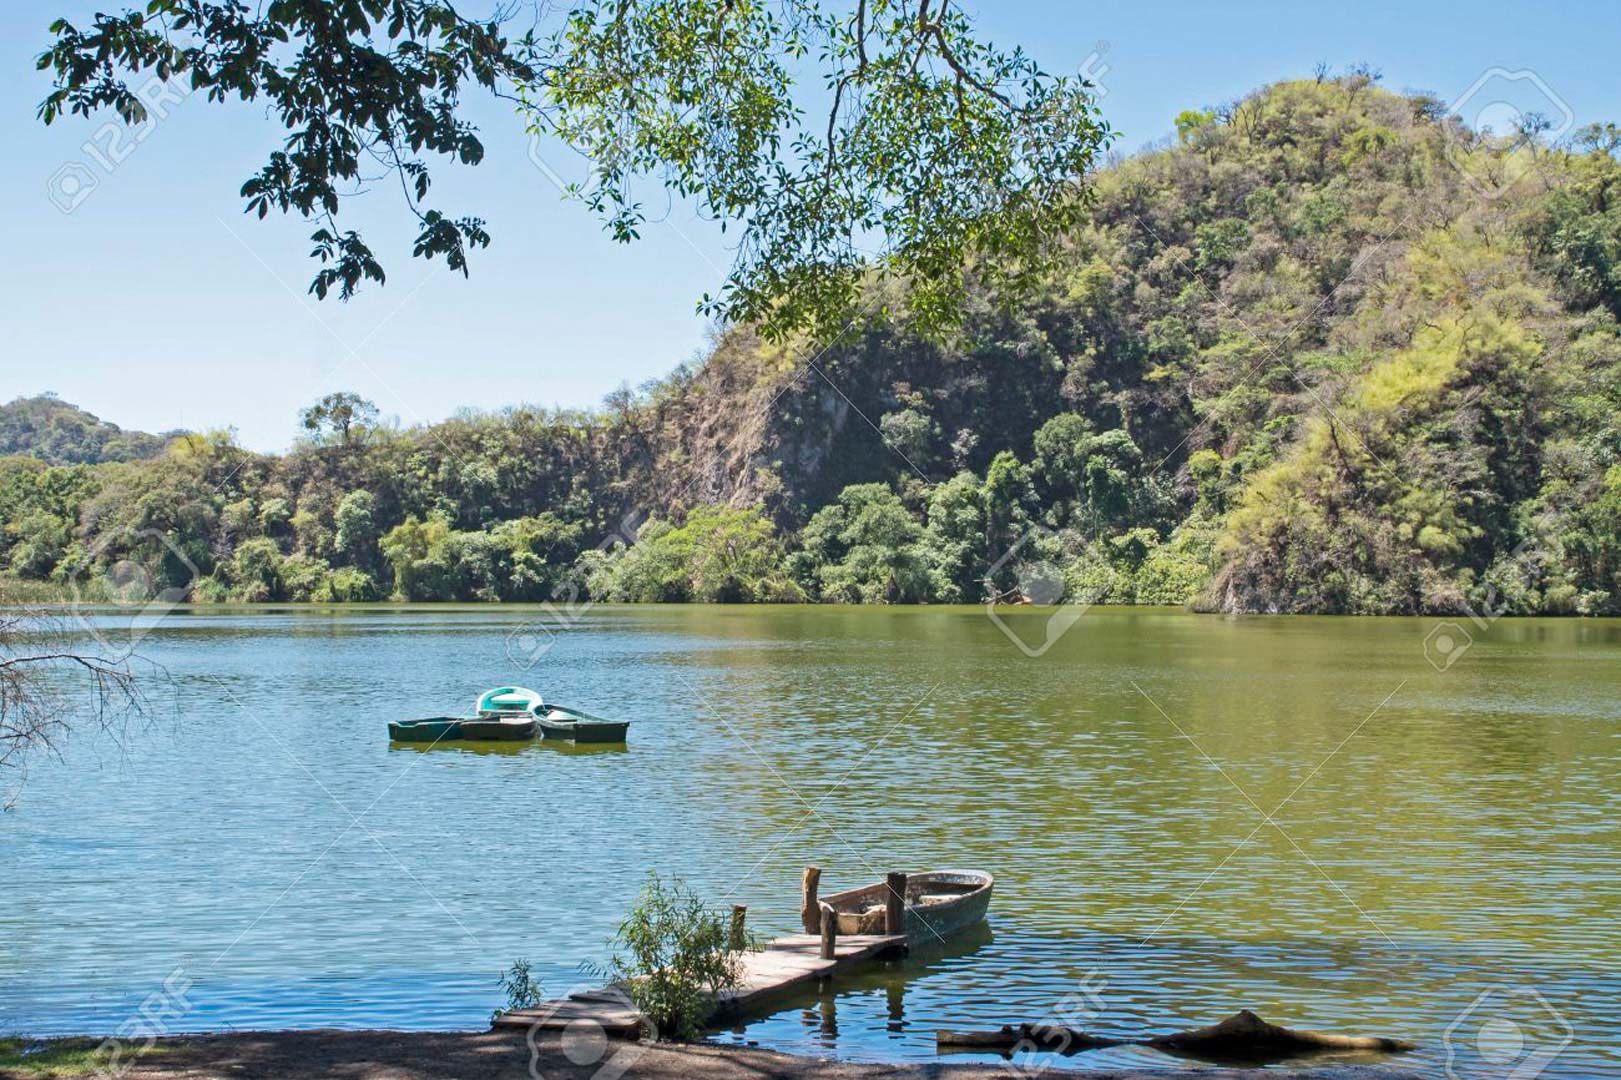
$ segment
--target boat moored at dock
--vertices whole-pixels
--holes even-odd
[[[952,869],[906,875],[904,899],[905,935],[909,943],[944,939],[986,919],[995,880],[991,874],[981,871]],[[838,935],[893,933],[886,921],[890,887],[886,881],[817,898],[808,876],[806,904],[807,912],[828,904],[836,915]]]
[[[817,899],[820,867],[806,867],[801,898],[807,932],[778,938],[763,946],[748,947],[744,923],[746,907],[733,905],[729,948],[737,951],[738,977],[736,985],[713,996],[707,1023],[735,1023],[741,1017],[780,1005],[783,994],[862,968],[872,962],[907,953],[914,946],[955,935],[971,938],[966,932],[984,920],[993,886],[992,875],[980,871],[944,870],[915,874],[891,873],[884,882]],[[563,1030],[587,1021],[611,1036],[638,1037],[651,1026],[622,983],[599,989],[574,992],[567,998],[499,1013],[492,1019],[492,1027]],[[905,921],[906,933],[893,931]]]

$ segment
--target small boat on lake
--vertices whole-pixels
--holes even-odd
[[[537,707],[532,715],[544,739],[570,740],[579,743],[624,743],[630,721],[609,720],[575,709],[554,704]]]
[[[985,872],[970,870],[940,870],[908,875],[905,895],[905,928],[908,941],[931,941],[945,938],[983,921],[986,917],[994,883],[993,875]],[[886,934],[885,922],[887,883],[879,883],[822,897],[819,902],[831,905],[837,918],[837,934]]]
[[[537,691],[522,687],[504,686],[486,690],[477,699],[474,712],[480,717],[507,715],[529,715],[544,704],[542,697]]]
[[[445,740],[458,740],[463,738],[463,719],[448,717],[436,717],[388,723],[389,740],[403,742],[437,742]]]
[[[474,719],[463,719],[460,724],[463,739],[478,741],[513,741],[533,739],[536,733],[536,721],[533,715],[503,714],[486,714]]]

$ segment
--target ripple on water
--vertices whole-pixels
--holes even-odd
[[[726,1038],[868,1060],[933,1059],[933,1030],[1040,1018],[1067,1001],[1090,1029],[1117,1036],[1205,1023],[1245,1006],[1284,1023],[1412,1037],[1425,1047],[1409,1063],[1440,1076],[1449,1043],[1475,1065],[1481,1034],[1513,1026],[1534,1049],[1576,1033],[1540,1075],[1565,1079],[1620,1069],[1621,1021],[1597,1003],[1617,997],[1618,757],[1612,671],[1621,654],[1617,623],[1502,620],[1444,675],[1422,661],[1422,620],[1217,620],[1177,614],[1095,610],[1037,661],[1020,655],[979,611],[594,609],[521,676],[507,659],[507,640],[535,611],[486,608],[189,613],[166,621],[142,646],[174,675],[157,722],[117,747],[86,738],[34,770],[17,811],[0,818],[0,1031],[111,1032],[165,985],[187,987],[173,1030],[282,1027],[480,1028],[500,999],[499,972],[524,956],[554,993],[585,979],[649,867],[683,875],[715,901],[746,903],[760,933],[793,930],[799,868],[819,862],[830,888],[872,879],[888,869],[974,864],[999,876],[986,933],[807,993]],[[626,751],[391,747],[379,737],[386,719],[464,710],[479,686],[518,679],[556,699],[636,721]],[[1142,1048],[1115,1048],[1055,1062],[1176,1069],[1188,1064]]]

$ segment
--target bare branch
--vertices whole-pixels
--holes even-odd
[[[58,755],[62,738],[80,727],[120,735],[126,721],[148,713],[148,704],[130,659],[113,660],[92,652],[79,651],[61,613],[15,609],[0,615],[0,746],[0,769],[15,780],[0,786],[0,808],[9,809],[18,795],[30,760],[39,754]]]

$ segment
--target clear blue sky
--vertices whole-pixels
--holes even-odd
[[[308,300],[307,225],[295,219],[248,220],[235,193],[272,145],[277,131],[258,109],[182,102],[109,173],[82,146],[98,125],[69,119],[43,129],[33,115],[49,83],[32,65],[54,15],[84,18],[115,0],[14,0],[0,9],[0,78],[5,158],[0,194],[10,211],[0,283],[5,299],[4,343],[0,345],[0,401],[49,389],[122,426],[151,430],[235,426],[246,446],[281,450],[295,437],[297,408],[333,389],[357,390],[406,423],[440,418],[461,407],[493,408],[512,403],[591,405],[616,386],[659,376],[703,347],[707,326],[692,311],[695,299],[718,284],[729,257],[720,235],[679,208],[630,247],[614,245],[582,208],[562,202],[553,184],[530,163],[520,123],[499,107],[483,110],[487,160],[475,170],[439,168],[436,187],[446,210],[483,213],[495,243],[475,257],[470,281],[413,260],[394,190],[379,190],[351,214],[383,255],[391,280],[347,304]],[[1103,43],[1102,108],[1127,152],[1166,134],[1177,111],[1230,99],[1279,78],[1308,75],[1316,63],[1372,62],[1392,89],[1426,89],[1451,102],[1491,68],[1535,71],[1581,123],[1621,119],[1621,5],[1609,2],[1335,3],[1073,3],[1056,0],[977,0],[981,28],[999,43],[1021,43],[1051,71],[1072,71]],[[69,215],[59,211],[47,193],[52,177],[71,162],[83,162],[96,184]],[[583,178],[584,164],[552,151],[556,172]]]

